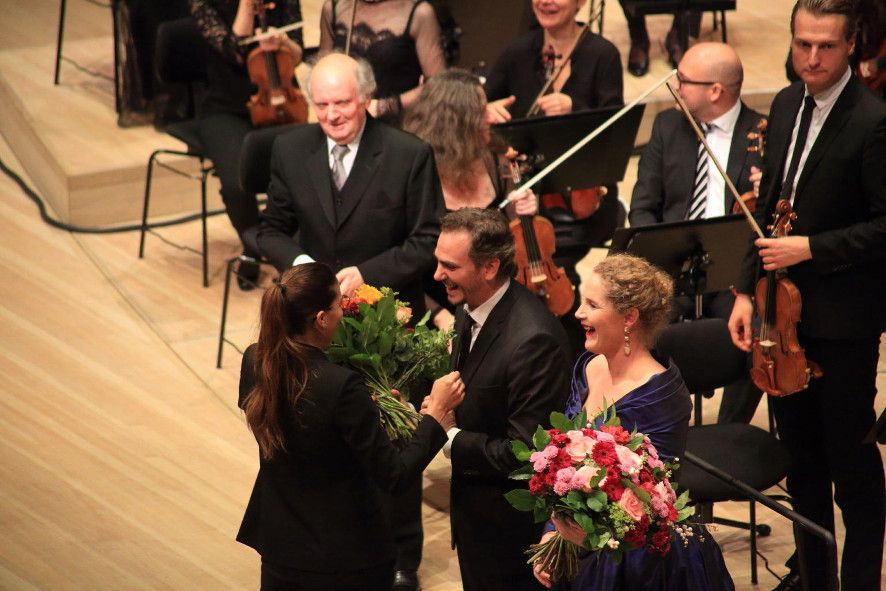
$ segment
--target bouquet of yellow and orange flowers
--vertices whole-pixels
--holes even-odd
[[[433,380],[446,374],[449,368],[448,333],[427,328],[428,313],[414,327],[407,327],[413,313],[408,305],[396,298],[397,292],[387,287],[377,288],[364,284],[349,298],[343,298],[344,316],[326,353],[332,361],[349,365],[363,375],[379,409],[381,422],[391,440],[396,442],[408,439],[414,433],[420,416],[408,402],[412,393],[428,391]]]

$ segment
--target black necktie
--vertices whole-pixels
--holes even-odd
[[[455,366],[456,370],[461,371],[465,364],[470,351],[470,346],[472,338],[472,330],[476,323],[470,315],[466,314],[464,323],[458,334],[458,349]]]
[[[807,96],[804,100],[804,104],[794,148],[787,174],[781,189],[780,198],[785,199],[790,199],[793,191],[795,181],[799,166],[799,162],[803,153],[811,123],[812,112],[815,105],[815,101],[811,96]]]

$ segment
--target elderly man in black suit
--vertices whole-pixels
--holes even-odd
[[[320,125],[304,125],[278,138],[273,146],[267,209],[262,213],[258,241],[261,252],[279,269],[314,260],[327,264],[336,271],[343,294],[349,295],[364,282],[377,286],[390,286],[412,305],[414,318],[421,318],[425,307],[420,278],[433,268],[433,250],[439,231],[438,219],[445,207],[431,147],[417,138],[376,121],[366,114],[375,84],[370,65],[340,54],[329,54],[314,66],[307,89]],[[395,589],[412,590],[418,588],[416,573],[422,554],[421,503],[421,478],[417,478],[411,488],[391,501],[391,514],[398,549]]]
[[[443,449],[452,460],[451,509],[452,539],[457,549],[464,591],[512,591],[539,589],[523,552],[540,537],[541,525],[533,523],[532,515],[513,510],[502,495],[516,486],[507,476],[518,465],[509,445],[514,438],[529,442],[538,424],[548,424],[551,411],[563,411],[568,392],[570,363],[565,334],[559,322],[535,296],[511,278],[515,270],[513,237],[502,214],[495,210],[470,208],[449,213],[441,220],[441,232],[435,252],[437,268],[434,278],[444,284],[449,301],[457,306],[452,366],[460,372],[466,387],[466,400],[455,416],[457,426],[448,432],[450,440]]]
[[[278,138],[273,147],[267,209],[262,213],[258,241],[261,251],[280,269],[309,260],[324,262],[337,271],[343,294],[348,294],[365,282],[398,290],[402,298],[410,302],[417,317],[423,312],[424,302],[419,281],[422,273],[433,268],[433,249],[439,231],[438,220],[443,210],[442,193],[430,146],[412,136],[376,121],[366,113],[375,85],[370,66],[341,54],[328,54],[313,67],[307,92],[314,105],[319,124],[302,126]]]
[[[651,137],[640,159],[637,180],[632,196],[629,217],[632,226],[724,216],[731,213],[734,198],[722,177],[705,152],[684,115],[675,108],[658,114],[654,122]],[[751,174],[759,171],[760,159],[758,154],[748,152],[748,133],[755,130],[762,116],[745,105],[740,99],[743,76],[742,64],[734,49],[722,43],[698,43],[688,50],[679,65],[677,78],[680,94],[695,119],[706,132],[706,139],[731,180],[741,194],[752,189]],[[748,378],[727,387],[723,395],[718,418],[719,422],[750,422],[762,395]],[[726,291],[704,297],[704,316],[728,319],[735,298]],[[687,297],[677,297],[674,303],[675,313],[687,318],[694,317],[694,302]]]
[[[876,379],[880,337],[886,326],[886,120],[886,106],[853,76],[848,61],[855,48],[855,10],[853,0],[799,0],[792,13],[792,62],[801,79],[776,95],[770,112],[769,143],[761,186],[762,203],[757,210],[759,220],[769,219],[779,198],[791,201],[796,215],[791,236],[774,239],[757,239],[749,248],[729,326],[736,345],[748,351],[751,345],[752,294],[761,260],[764,271],[784,270],[800,291],[803,311],[796,331],[808,359],[818,363],[824,376],[812,380],[807,390],[771,401],[780,435],[793,457],[787,481],[794,508],[801,514],[834,532],[833,501],[840,507],[846,532],[841,564],[842,590],[879,589],[884,545],[884,470],[875,442],[864,442],[875,422]],[[803,589],[817,589],[824,585],[824,545],[810,537],[807,547],[808,578]],[[792,572],[778,588],[800,589],[801,580],[791,561]]]

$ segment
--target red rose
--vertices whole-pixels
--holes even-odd
[[[583,435],[596,439],[595,431],[593,429],[589,428],[583,428],[581,430],[583,434]]]
[[[570,442],[569,437],[565,434],[563,434],[558,431],[553,430],[557,432],[551,435],[551,443],[558,447],[563,447]]]
[[[644,483],[649,483],[653,482],[653,478],[651,472],[646,468],[642,468],[637,475],[639,483],[643,484]]]
[[[592,458],[599,466],[606,467],[617,465],[618,461],[618,457],[613,444],[608,442],[599,442],[599,440],[592,450]]]
[[[648,520],[641,520],[637,525],[626,533],[623,539],[636,547],[643,547],[646,542],[646,530],[648,526]]]
[[[607,477],[606,481],[604,483],[600,488],[607,496],[610,501],[616,502],[620,500],[623,494],[625,489],[617,479],[612,479]]]

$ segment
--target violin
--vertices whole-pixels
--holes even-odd
[[[747,134],[747,138],[749,141],[748,152],[758,154],[761,160],[764,156],[766,136],[768,122],[766,118],[761,118],[756,127],[756,131],[752,131]],[[740,198],[752,214],[756,208],[757,196],[752,189],[742,194]],[[741,205],[734,201],[732,208],[731,214],[738,214],[742,213]]]
[[[552,258],[555,248],[555,235],[552,222],[540,216],[521,215],[510,223],[510,229],[515,239],[516,253],[515,260],[517,267],[516,279],[544,302],[549,311],[557,316],[563,316],[571,310],[575,298],[574,287],[562,267],[557,267]],[[507,160],[512,182],[516,188],[523,179],[517,152],[510,148],[505,156]]]
[[[820,366],[806,358],[804,350],[799,344],[795,326],[800,320],[802,303],[799,290],[783,270],[771,271],[757,282],[755,293],[755,304],[762,323],[752,343],[752,366],[749,373],[755,385],[763,391],[774,396],[785,396],[807,388],[811,379],[823,375]],[[791,229],[791,222],[797,217],[787,199],[781,199],[777,202],[772,224],[768,228],[773,238],[786,236]]]
[[[307,102],[301,91],[293,85],[293,74],[297,63],[294,52],[288,46],[282,45],[275,51],[266,51],[259,47],[252,50],[247,57],[247,68],[250,80],[257,86],[257,93],[250,98],[248,105],[253,125],[257,127],[295,123],[304,123],[309,115]],[[259,21],[261,30],[264,34],[268,29],[265,6],[262,0],[255,0],[255,8]]]

